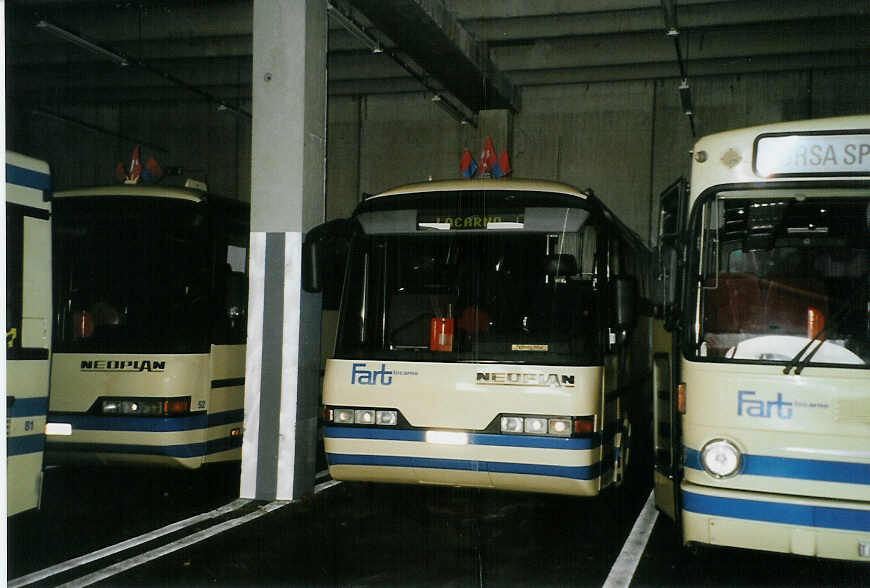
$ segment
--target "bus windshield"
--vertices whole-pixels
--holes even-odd
[[[595,266],[598,247],[596,221],[581,198],[536,192],[456,191],[377,198],[366,203],[356,215],[359,227],[351,243],[336,350],[337,359],[365,358],[413,361],[525,363],[559,365],[588,365],[600,362],[602,344],[599,326],[599,293]]]
[[[689,356],[704,360],[754,362],[795,362],[856,367],[870,363],[870,322],[868,290],[870,267],[870,192],[844,189],[758,189],[724,191],[711,195],[695,218],[695,233],[700,253],[694,264],[697,276],[691,305]]]
[[[209,258],[207,218],[201,204],[180,199],[104,197],[73,197],[54,199],[54,243],[56,308],[55,349],[61,352],[191,353],[207,350],[209,307],[208,294]]]

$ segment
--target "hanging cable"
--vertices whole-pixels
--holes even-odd
[[[675,0],[662,0],[662,5],[666,35],[673,39],[674,46],[681,80],[678,89],[680,97],[681,106],[685,115],[687,116],[690,124],[692,136],[696,138],[696,131],[694,121],[694,110],[691,92],[691,88],[689,84],[687,71],[688,51],[686,60],[683,58],[680,41],[680,32],[677,20],[677,8]]]

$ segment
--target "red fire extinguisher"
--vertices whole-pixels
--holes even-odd
[[[433,317],[430,322],[430,337],[429,348],[433,351],[448,352],[452,351],[454,327],[454,319],[450,317]]]

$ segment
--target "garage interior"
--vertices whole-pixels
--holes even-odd
[[[733,0],[522,0],[463,2],[459,0],[324,0],[328,26],[326,38],[326,133],[323,220],[349,216],[362,197],[403,183],[459,177],[460,156],[468,148],[477,159],[487,136],[494,138],[496,151],[508,150],[514,177],[555,180],[593,191],[634,231],[653,244],[658,194],[688,170],[693,142],[703,135],[738,127],[800,119],[867,113],[870,93],[870,8],[865,1],[845,0],[834,3]],[[6,1],[6,148],[48,161],[55,190],[112,183],[117,163],[127,164],[136,145],[176,175],[163,181],[180,185],[188,176],[207,182],[211,193],[256,203],[254,129],[260,112],[252,87],[270,73],[256,71],[254,12],[262,2],[280,7],[283,0],[103,0]],[[414,490],[409,497],[390,489],[397,512],[367,487],[356,495],[345,489],[324,506],[306,505],[293,521],[316,528],[330,508],[353,520],[352,529],[378,527],[379,517],[413,516],[411,502],[426,502],[433,520],[442,504],[426,490]],[[180,556],[159,569],[124,577],[123,585],[246,579],[259,571],[231,560],[206,571]],[[493,523],[537,507],[474,495],[471,507],[453,506],[457,527],[467,524],[463,507],[490,514],[483,531],[470,524],[457,549],[470,559],[480,558],[480,534],[499,534]],[[260,565],[274,564],[261,582],[281,583],[282,554],[251,533],[243,542],[260,548]],[[327,577],[327,583],[382,583],[384,576],[369,576],[361,563],[344,558],[345,570]],[[315,565],[316,547],[331,530],[305,544],[307,535],[292,537],[310,565],[301,577],[308,583],[323,577]],[[558,500],[545,506],[543,518],[553,521],[576,506]],[[512,562],[506,557],[490,582],[509,584]],[[350,553],[357,547],[352,534],[328,538]],[[386,583],[419,584],[410,567]],[[432,585],[471,583],[445,575],[432,577]],[[273,166],[271,186],[288,179],[280,165]],[[273,521],[269,532],[288,541],[286,528]],[[335,323],[335,313],[325,313],[324,340]],[[370,553],[385,554],[383,542],[373,542]],[[408,560],[425,556],[411,549],[400,555]],[[555,571],[543,584],[559,584]],[[428,566],[449,565],[435,558]],[[374,501],[376,509],[361,514]]]

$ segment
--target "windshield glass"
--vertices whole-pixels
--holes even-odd
[[[720,192],[706,202],[696,219],[696,243],[701,254],[695,261],[696,274],[690,348],[691,356],[722,361],[789,362],[799,358],[815,364],[860,366],[870,363],[870,316],[868,310],[868,246],[870,242],[870,195],[864,190],[752,190]],[[805,347],[813,340],[821,343],[810,358]]]
[[[200,352],[207,348],[209,251],[207,223],[203,205],[183,200],[151,198],[94,198],[77,197],[54,199],[55,308],[56,314],[55,349],[62,352]]]
[[[404,196],[376,204],[356,215],[361,227],[352,241],[336,351],[336,357],[450,362],[455,361],[479,361],[575,365],[597,363],[601,353],[596,272],[597,232],[582,199],[529,193],[458,192]]]

